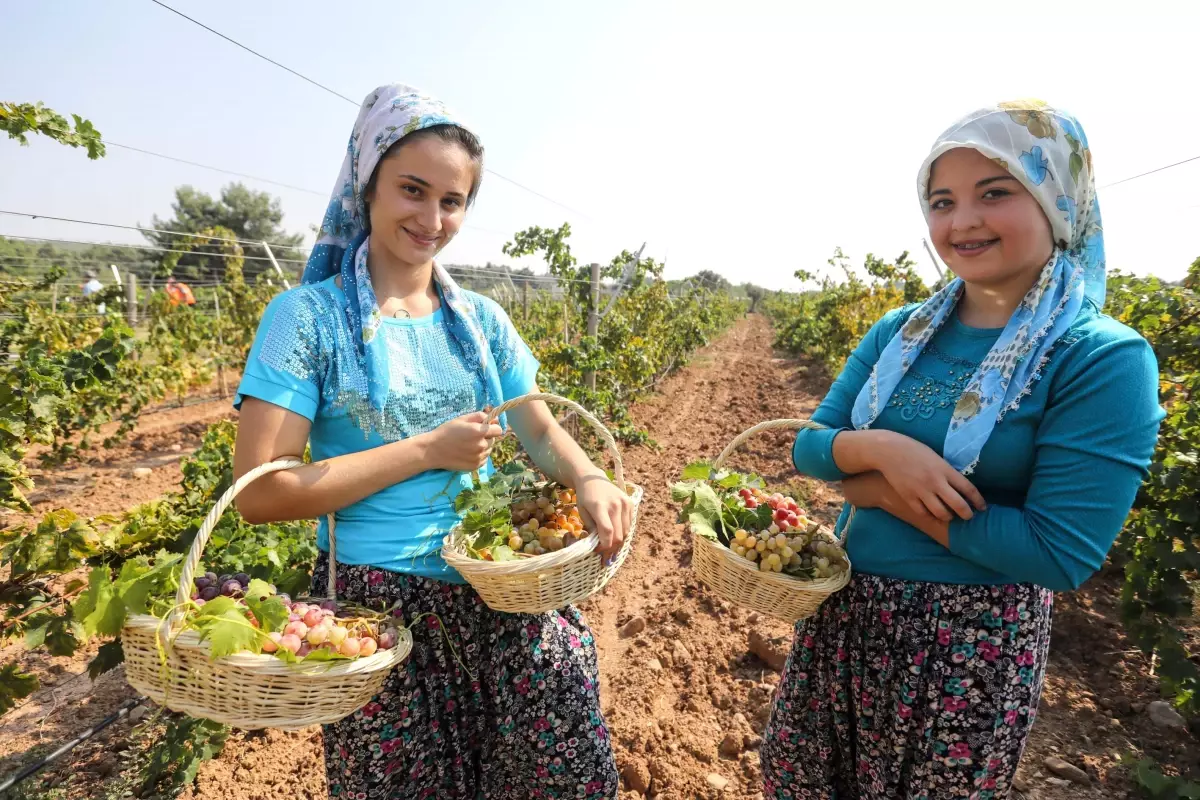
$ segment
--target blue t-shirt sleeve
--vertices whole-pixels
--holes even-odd
[[[811,417],[812,421],[826,426],[827,430],[803,430],[798,433],[793,448],[793,462],[797,470],[805,475],[826,481],[841,481],[851,476],[838,468],[833,457],[833,441],[840,432],[852,428],[851,413],[858,394],[867,381],[883,349],[916,306],[910,305],[887,313],[873,325],[854,350],[824,399]]]
[[[515,327],[508,315],[500,305],[489,298],[480,296],[476,304],[483,329],[496,364],[505,401],[528,394],[535,389],[540,364]]]
[[[278,296],[269,303],[260,322],[234,402],[235,409],[240,407],[244,397],[253,397],[279,406],[312,420],[316,417],[320,395],[319,385],[323,359],[316,316],[319,307],[306,296],[306,287],[297,287]]]
[[[1035,457],[1029,490],[1023,508],[995,505],[969,519],[950,523],[950,550],[956,555],[1008,575],[1018,582],[1031,582],[1056,591],[1074,590],[1101,566],[1127,516],[1152,459],[1163,411],[1158,402],[1158,367],[1148,342],[1129,332],[1080,347],[1087,339],[1073,345],[1056,377],[1035,441]]]

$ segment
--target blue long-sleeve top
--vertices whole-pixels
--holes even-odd
[[[1163,412],[1158,402],[1158,368],[1151,348],[1139,334],[1087,304],[1066,334],[1056,343],[1029,394],[996,425],[970,478],[988,503],[986,511],[950,523],[948,549],[909,524],[880,509],[859,509],[848,532],[847,549],[855,571],[900,579],[966,584],[1030,582],[1061,592],[1077,587],[1101,566],[1130,509],[1151,461]],[[1002,331],[967,327],[954,316],[943,325],[913,364],[872,427],[898,432],[921,442],[941,454],[953,409],[967,382]],[[886,314],[863,338],[812,418],[830,429],[799,432],[792,455],[799,472],[828,482],[849,478],[835,463],[832,450],[835,437],[851,427],[851,407],[886,344],[917,306],[909,306]]]

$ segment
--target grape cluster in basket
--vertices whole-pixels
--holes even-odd
[[[550,485],[543,487],[531,498],[517,501],[511,509],[514,528],[508,543],[513,550],[535,555],[557,551],[585,537],[584,525],[576,504],[576,496],[573,490]]]
[[[810,518],[794,498],[780,493],[767,493],[760,477],[716,468],[704,461],[689,465],[684,471],[683,479],[672,488],[673,499],[683,503],[680,517],[694,532],[728,547],[734,554],[756,564],[761,572],[781,573],[799,578],[816,579],[835,577],[850,569],[845,552],[831,533]]]
[[[751,510],[764,505],[772,510],[771,524],[764,530],[757,531],[738,528],[728,545],[735,554],[757,563],[762,572],[784,572],[820,578],[833,577],[845,571],[848,567],[844,552],[832,535],[808,519],[805,512],[794,498],[778,493],[769,495],[761,489],[744,487],[737,492],[744,506]]]
[[[273,654],[285,660],[333,660],[369,657],[379,650],[396,647],[400,634],[385,615],[328,600],[294,601],[287,594],[276,592],[275,586],[241,573],[219,576],[209,572],[194,579],[192,602],[185,614],[185,627],[196,630],[202,638],[212,642],[214,656],[240,652]]]
[[[543,478],[520,462],[513,461],[506,465],[479,486],[465,490],[456,498],[456,508],[463,516],[461,527],[467,554],[480,560],[502,562],[556,552],[587,537],[574,490]]]

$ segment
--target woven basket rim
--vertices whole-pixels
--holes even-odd
[[[394,647],[376,652],[369,656],[346,660],[289,663],[272,655],[241,652],[214,659],[210,657],[210,647],[194,630],[186,630],[172,637],[171,641],[164,643],[164,648],[203,653],[210,663],[263,675],[290,677],[317,677],[330,679],[391,668],[403,661],[412,650],[412,634],[403,624],[397,626],[398,641]],[[162,630],[164,620],[151,615],[139,614],[127,617],[124,627],[147,631],[157,634]]]
[[[599,544],[598,536],[593,533],[586,538],[555,552],[515,561],[497,563],[473,558],[466,554],[462,544],[462,525],[457,523],[443,540],[442,556],[445,561],[461,573],[476,575],[533,576],[591,556]],[[626,481],[626,492],[635,505],[635,516],[644,496],[643,487]],[[628,534],[621,549],[629,547],[633,537]]]
[[[759,581],[796,590],[817,593],[831,593],[840,589],[848,582],[852,567],[848,554],[846,556],[847,568],[840,576],[814,579],[808,579],[776,572],[763,572],[752,562],[734,553],[725,545],[702,535],[691,528],[694,547],[698,544],[721,552],[724,568],[741,570],[754,575]]]

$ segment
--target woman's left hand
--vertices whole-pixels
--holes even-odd
[[[586,529],[597,534],[599,541],[597,551],[607,564],[616,555],[632,528],[634,507],[632,500],[602,473],[595,473],[580,480],[575,488],[578,508]]]

